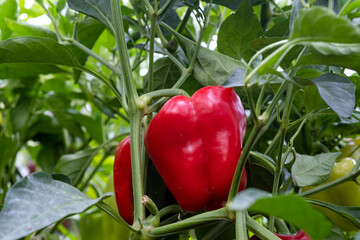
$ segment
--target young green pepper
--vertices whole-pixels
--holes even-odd
[[[162,108],[152,120],[147,129],[145,137],[145,146],[149,155],[168,188],[172,193],[181,207],[186,211],[192,212],[219,208],[226,202],[234,173],[242,151],[242,146],[246,129],[246,117],[244,109],[238,96],[232,88],[224,88],[220,86],[211,86],[200,89],[190,98],[183,96],[177,96],[170,99]],[[244,169],[241,179],[240,190],[246,187],[246,173]]]
[[[313,195],[309,196],[309,198],[326,202],[342,206],[360,206],[360,188],[354,181],[349,181]],[[354,159],[348,157],[340,159],[338,162],[335,162],[332,174],[329,178],[325,183],[331,182],[350,173],[354,167],[356,163]],[[341,229],[345,231],[354,231],[359,229],[345,219],[339,215],[328,209],[323,208],[315,206],[322,211]],[[315,187],[305,187],[302,191],[306,191],[311,189]]]

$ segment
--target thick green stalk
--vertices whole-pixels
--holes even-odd
[[[139,220],[141,221],[145,219],[145,210],[144,206],[141,202],[141,198],[143,197],[144,193],[144,188],[141,161],[141,147],[142,139],[141,141],[142,121],[143,116],[142,112],[136,109],[135,113],[131,114],[132,118],[130,122],[131,144],[131,155],[132,177],[133,190],[134,208],[134,220],[135,222]],[[128,109],[131,109],[130,105]]]
[[[128,102],[128,113],[130,121],[131,147],[132,182],[133,186],[134,212],[134,222],[136,225],[138,221],[142,221],[145,217],[145,208],[141,201],[141,199],[144,194],[144,190],[141,163],[141,141],[140,137],[142,132],[141,127],[142,119],[143,115],[141,110],[139,108],[138,103],[139,99],[133,79],[131,66],[126,45],[124,28],[122,18],[120,1],[116,0],[111,0],[111,4],[115,37],[122,70],[124,77]]]
[[[132,101],[136,101],[137,93],[133,79],[132,73],[132,69],[130,63],[125,37],[125,33],[122,18],[120,1],[116,0],[111,0],[111,6],[113,19],[114,33],[118,52],[120,61],[121,68],[124,76],[124,81],[126,88],[129,102]]]

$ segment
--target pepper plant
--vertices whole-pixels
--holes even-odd
[[[360,239],[360,218],[359,155],[360,57],[359,3],[351,0],[278,0],[205,0],[35,0],[0,0],[0,239],[268,239]],[[50,21],[44,25],[34,24],[39,19]],[[228,156],[236,157],[228,163]],[[210,89],[216,92],[203,94]]]

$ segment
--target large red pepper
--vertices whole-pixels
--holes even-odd
[[[131,157],[130,146],[130,136],[127,136],[119,143],[116,149],[114,167],[113,165],[114,184],[114,188],[117,206],[120,215],[128,224],[132,224],[133,222],[134,215],[132,183]]]
[[[232,88],[224,88],[220,86],[211,86],[200,89],[190,98],[183,96],[176,96],[167,101],[148,126],[145,138],[145,146],[149,155],[167,186],[174,196],[181,207],[186,211],[194,212],[204,209],[213,209],[221,207],[227,199],[235,169],[242,151],[242,144],[246,130],[246,115],[240,99]],[[246,173],[244,169],[242,176],[240,190],[246,187]]]
[[[280,239],[285,240],[311,240],[311,239],[305,232],[301,230],[294,235],[284,235],[276,234],[276,233],[274,234],[280,238]],[[251,240],[260,240],[260,238],[254,235],[254,236],[249,239]]]

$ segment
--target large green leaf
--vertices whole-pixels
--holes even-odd
[[[249,211],[258,212],[269,215],[273,215],[281,218],[303,230],[314,240],[323,240],[330,232],[332,225],[329,221],[323,214],[311,207],[312,206],[302,198],[296,195],[280,195],[271,197],[269,193],[256,189],[251,188],[243,191],[236,196],[230,204],[230,209],[237,211]]]
[[[200,47],[197,57],[197,60],[194,67],[194,76],[201,84],[205,86],[210,85],[220,85],[224,83],[231,75],[236,68],[245,68],[244,64],[238,60],[232,58],[222,54],[203,47]],[[196,44],[196,43],[183,36],[175,31],[171,28],[167,27],[168,30],[177,37],[179,41],[182,45],[189,59],[193,56]]]
[[[323,55],[316,52],[312,52],[311,54],[305,55],[298,61],[296,66],[302,66],[319,65],[336,66],[343,67],[355,70],[355,71],[360,72],[360,56],[355,54],[351,55]]]
[[[323,7],[312,7],[310,8],[302,9],[294,22],[293,31],[290,37],[290,40],[302,39],[302,43],[311,45],[318,51],[323,54],[329,54],[346,55],[360,52],[360,29],[350,21],[338,16],[330,9]]]
[[[345,118],[349,118],[352,114],[355,106],[355,85],[347,78],[336,74],[328,73],[330,74],[325,74],[312,80],[317,87],[320,95],[323,99],[330,107],[333,110],[341,117]]]
[[[61,65],[78,68],[80,67],[73,54],[69,48],[53,40],[48,38],[32,37],[21,37],[5,40],[0,42],[0,64],[15,63],[13,64],[22,63],[48,64],[57,65]]]
[[[320,184],[327,180],[330,176],[336,159],[341,153],[324,153],[314,156],[303,155],[297,154],[296,159],[291,169],[291,174],[295,185],[301,187]]]
[[[0,239],[5,240],[10,240],[24,237],[64,218],[71,215],[81,213],[110,195],[106,194],[96,199],[92,199],[70,185],[52,178],[49,174],[42,172],[37,172],[23,179],[15,184],[9,191],[6,196],[3,208],[0,213]]]
[[[239,60],[243,58],[248,61],[254,53],[249,47],[249,43],[258,37],[262,32],[262,28],[257,16],[254,12],[248,0],[244,0],[241,4],[239,9],[235,13],[227,17],[225,21],[221,25],[219,30],[217,44],[219,52]]]
[[[112,24],[112,14],[110,0],[67,0],[68,5],[72,9],[93,17],[97,19],[111,29],[113,29]]]
[[[66,71],[54,65],[50,65],[31,63],[1,63],[0,61],[0,79],[14,78],[18,78],[31,77],[38,76],[39,74],[60,73],[66,73]]]

